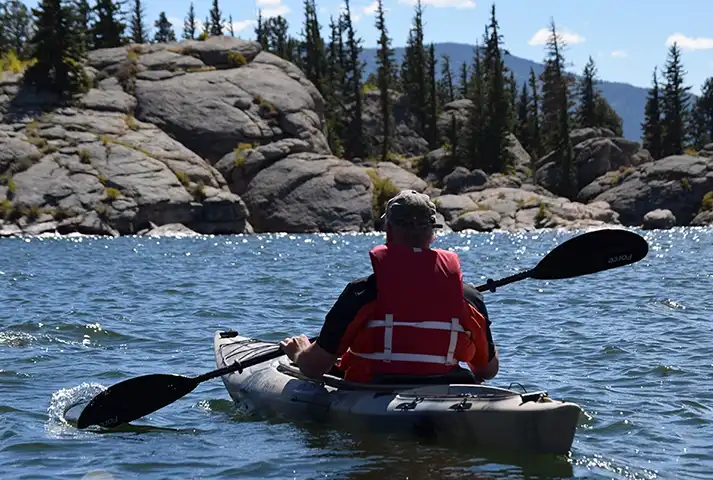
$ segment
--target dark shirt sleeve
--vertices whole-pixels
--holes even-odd
[[[349,325],[355,318],[357,314],[366,304],[375,300],[377,295],[375,275],[373,274],[350,282],[344,289],[328,313],[316,343],[323,349],[331,354],[336,355],[341,341]]]
[[[490,327],[491,323],[484,300],[483,296],[476,288],[469,284],[464,282],[464,298],[486,318],[486,333],[489,349],[489,360],[493,359],[495,355],[495,348]]]

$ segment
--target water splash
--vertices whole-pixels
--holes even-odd
[[[48,434],[53,435],[60,435],[66,432],[68,427],[74,428],[74,424],[84,406],[95,396],[107,388],[99,383],[87,383],[85,382],[75,387],[57,390],[52,395],[48,409],[48,420],[46,426]]]

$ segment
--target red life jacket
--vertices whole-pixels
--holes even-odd
[[[443,374],[455,368],[460,360],[478,366],[487,363],[487,342],[484,331],[486,319],[464,299],[461,268],[457,254],[439,249],[421,249],[398,245],[380,245],[369,252],[377,283],[377,300],[362,309],[350,326],[347,334],[349,345],[339,364],[345,372],[345,378],[354,381],[367,381],[376,374],[391,374],[426,375]]]

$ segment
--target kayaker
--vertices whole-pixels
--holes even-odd
[[[367,382],[386,376],[391,378],[395,375],[424,376],[461,374],[466,372],[478,381],[493,378],[499,370],[498,354],[490,331],[490,321],[481,295],[473,286],[463,282],[459,259],[456,253],[430,247],[435,239],[434,229],[443,227],[436,220],[436,207],[427,195],[411,190],[403,190],[389,201],[383,218],[386,232],[386,243],[369,251],[374,274],[349,282],[327,315],[318,339],[312,344],[305,335],[284,339],[280,344],[287,355],[306,376],[317,377],[335,368],[348,380]],[[469,365],[471,373],[459,366],[459,360]]]

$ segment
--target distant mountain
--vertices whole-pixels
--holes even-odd
[[[599,87],[603,95],[622,118],[624,135],[628,139],[640,142],[642,133],[641,127],[644,117],[644,110],[647,93],[647,89],[622,83],[600,81]],[[458,69],[463,62],[472,63],[474,45],[454,43],[436,43],[434,48],[439,62],[443,54],[450,56],[453,69],[457,79]],[[505,55],[504,59],[507,67],[512,70],[519,85],[528,79],[531,66],[535,72],[539,76],[544,68],[543,64],[511,55]],[[376,48],[365,48],[362,53],[362,61],[366,64],[365,75],[376,72]],[[395,52],[396,59],[400,62],[404,52],[404,47],[396,47]]]

